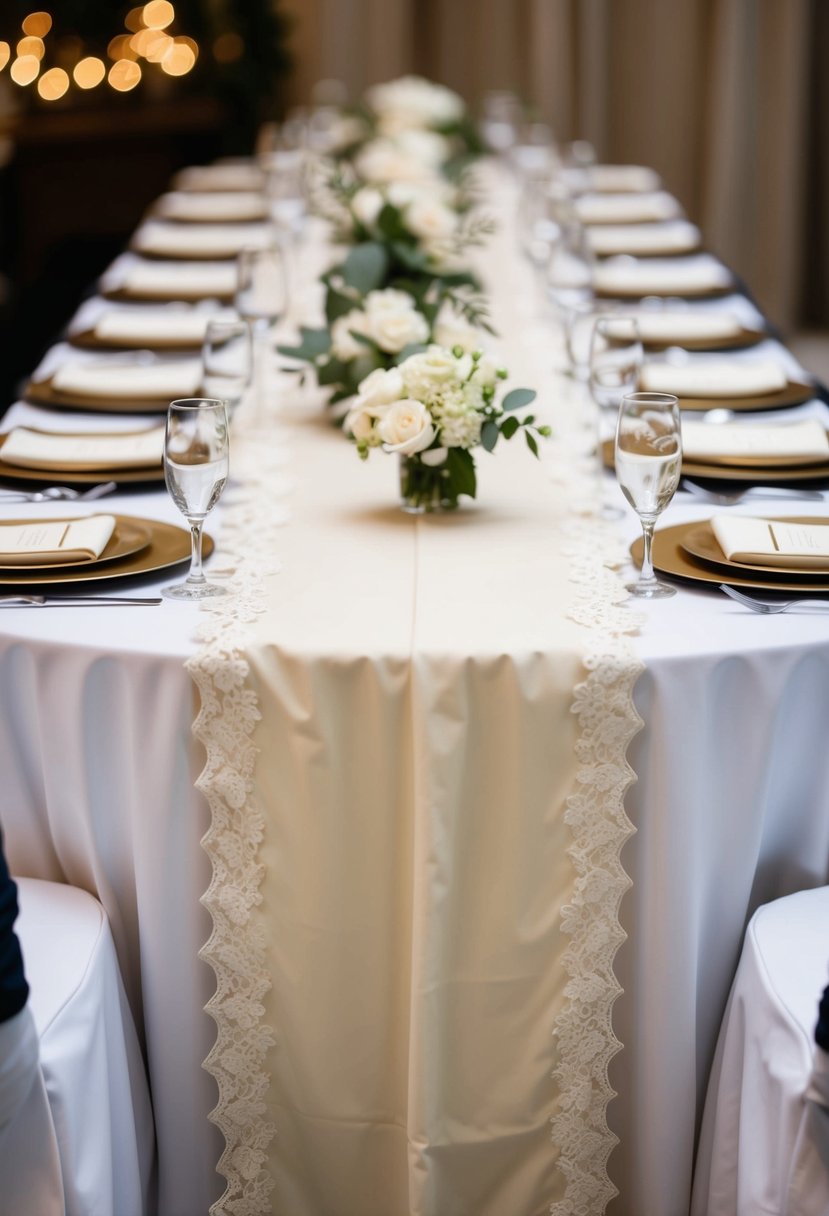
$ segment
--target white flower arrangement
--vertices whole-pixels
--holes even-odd
[[[479,445],[492,452],[500,436],[509,439],[523,428],[529,449],[538,456],[537,436],[548,436],[549,427],[536,425],[533,414],[520,419],[513,412],[530,404],[536,396],[532,389],[515,389],[500,402],[496,401],[498,385],[508,373],[479,349],[468,351],[458,344],[451,349],[433,344],[389,369],[376,368],[359,386],[357,398],[345,418],[344,428],[364,460],[373,447],[404,457],[401,489],[412,511],[457,507],[460,494],[476,497],[476,474],[471,450]]]

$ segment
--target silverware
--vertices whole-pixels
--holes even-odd
[[[61,606],[91,606],[102,605],[125,606],[142,606],[157,605],[162,603],[161,597],[144,598],[98,595],[52,595],[8,594],[0,596],[0,607],[34,606],[38,607]]]
[[[0,504],[19,501],[33,503],[52,501],[90,501],[103,497],[116,489],[117,485],[113,480],[95,485],[85,491],[81,492],[67,486],[51,486],[41,491],[0,491]]]
[[[756,598],[725,584],[720,584],[719,589],[734,600],[753,611],[761,615],[782,613],[797,605],[802,604],[817,605],[829,607],[829,600],[810,597],[801,597],[786,601],[769,601]]]
[[[711,490],[686,477],[681,478],[680,489],[684,488],[695,497],[702,501],[715,505],[725,506],[734,505],[748,498],[824,501],[823,492],[817,490],[795,489],[773,486],[751,486],[742,490],[728,492]]]

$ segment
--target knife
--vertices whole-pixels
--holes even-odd
[[[0,595],[0,607],[35,606],[39,607],[60,606],[95,606],[102,605],[125,606],[133,605],[138,606],[158,605],[162,603],[161,597],[153,598],[143,598],[108,596],[52,596],[20,594],[16,595]]]

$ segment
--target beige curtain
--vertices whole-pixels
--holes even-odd
[[[824,0],[281,0],[294,22],[293,49],[297,66],[290,90],[293,101],[308,101],[315,81],[329,77],[342,81],[353,98],[368,84],[408,71],[419,71],[458,89],[475,107],[489,88],[513,88],[553,123],[558,139],[590,138],[602,159],[651,164],[703,228],[709,245],[742,276],[773,321],[787,330],[804,321],[829,326],[829,245],[821,218],[829,201],[829,123],[824,69],[829,56],[829,4]]]

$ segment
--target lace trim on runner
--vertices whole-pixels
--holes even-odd
[[[586,678],[576,687],[571,711],[578,717],[577,774],[564,816],[573,836],[568,852],[577,873],[573,899],[562,910],[562,932],[570,937],[562,958],[567,981],[554,1032],[559,1042],[558,1059],[553,1075],[559,1086],[559,1106],[551,1121],[553,1140],[559,1151],[557,1164],[566,1181],[564,1198],[550,1205],[552,1216],[599,1216],[618,1192],[607,1172],[608,1157],[619,1140],[607,1124],[607,1105],[615,1095],[608,1078],[609,1063],[622,1046],[612,1027],[612,1007],[622,990],[612,969],[617,951],[627,937],[619,918],[620,903],[632,883],[621,862],[622,847],[635,830],[624,809],[624,795],[636,777],[626,759],[627,747],[643,724],[632,699],[635,682],[644,668],[628,636],[638,631],[640,620],[624,606],[628,596],[612,566],[620,566],[625,554],[616,530],[594,517],[571,519],[570,578],[578,590],[570,617],[589,631],[584,658]]]
[[[265,1024],[263,999],[270,986],[264,932],[252,923],[264,871],[257,859],[266,820],[255,799],[253,776],[257,750],[251,739],[260,715],[255,691],[248,687],[249,666],[243,655],[251,624],[264,609],[264,578],[278,569],[275,531],[288,520],[288,511],[276,501],[291,489],[280,468],[285,458],[275,445],[273,430],[240,429],[237,419],[231,460],[240,483],[224,514],[218,554],[211,563],[210,578],[226,574],[228,595],[205,601],[197,636],[201,648],[185,665],[199,690],[201,705],[192,730],[206,750],[206,764],[195,785],[207,797],[212,821],[201,843],[212,863],[212,879],[201,901],[212,917],[212,933],[198,955],[214,969],[217,989],[205,1008],[217,1024],[216,1040],[203,1065],[218,1083],[218,1102],[209,1117],[224,1135],[225,1147],[216,1168],[228,1183],[222,1196],[210,1209],[211,1216],[262,1216],[269,1212],[273,1181],[267,1169],[267,1148],[277,1130],[267,1117],[266,1097],[269,1083],[266,1055],[274,1042],[274,1031]]]

